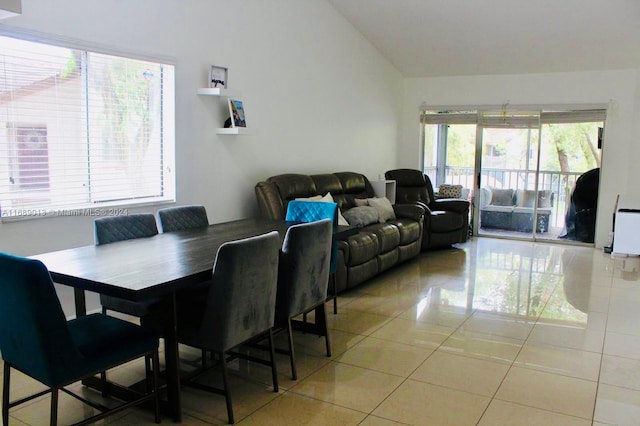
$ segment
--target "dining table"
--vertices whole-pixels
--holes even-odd
[[[93,292],[139,302],[151,298],[160,298],[166,310],[166,319],[162,335],[164,343],[166,394],[163,405],[174,420],[180,423],[182,415],[176,309],[176,293],[210,279],[218,248],[224,243],[277,230],[282,241],[291,223],[281,220],[247,218],[182,231],[158,234],[152,237],[127,240],[109,244],[84,246],[30,256],[43,262],[48,269],[54,282],[63,285],[73,287],[76,316],[87,315],[85,291]],[[127,400],[129,389],[112,383],[108,383],[110,394]],[[345,238],[356,232],[355,228],[340,226],[334,231],[334,238]],[[100,387],[101,381],[97,379],[91,383],[96,387]]]

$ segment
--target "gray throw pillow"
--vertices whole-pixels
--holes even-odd
[[[375,207],[367,206],[358,206],[348,210],[343,213],[343,215],[347,222],[352,226],[361,227],[378,222],[378,212]]]
[[[538,192],[538,207],[541,208],[548,208],[552,207],[552,192],[548,190],[543,190]]]
[[[535,190],[517,190],[516,195],[516,206],[519,207],[533,208],[535,203]]]
[[[513,206],[513,189],[499,189],[491,188],[491,194],[492,192],[491,201],[490,205],[501,206]]]
[[[378,219],[380,223],[384,223],[389,220],[396,219],[395,212],[390,202],[387,198],[384,197],[380,198],[371,198],[367,199],[369,205],[377,209],[378,215]]]

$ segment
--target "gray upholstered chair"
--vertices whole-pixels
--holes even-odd
[[[155,422],[160,423],[157,374],[159,341],[156,333],[125,321],[97,313],[67,321],[65,317],[48,270],[41,261],[0,253],[0,348],[4,362],[3,385],[2,424],[9,425],[9,409],[47,394],[51,394],[50,425],[57,425],[58,401],[59,391],[64,391],[101,412],[76,424],[87,424],[139,403],[155,401]],[[152,386],[148,386],[148,392],[135,401],[107,408],[68,390],[65,386],[140,357],[153,361],[153,374],[147,376],[148,383],[153,378]],[[10,388],[11,370],[17,370],[45,385],[46,389],[25,397],[24,389],[20,390],[18,399],[10,401]],[[25,387],[23,382],[19,387]]]
[[[158,231],[154,215],[150,213],[141,213],[122,216],[115,216],[98,218],[94,221],[95,241],[95,245],[102,245],[131,239],[151,237],[157,235]],[[100,294],[100,300],[104,314],[109,310],[123,313],[137,317],[142,317],[149,314],[151,307],[157,303],[158,299],[154,298],[140,302],[136,302]]]
[[[188,290],[179,295],[177,301],[177,331],[179,343],[213,352],[219,356],[224,388],[220,389],[183,379],[184,386],[192,384],[197,388],[225,395],[229,423],[234,423],[231,393],[228,385],[227,356],[244,357],[245,355],[230,351],[242,344],[259,337],[269,338],[270,361],[251,357],[250,360],[271,366],[274,392],[278,392],[278,384],[272,333],[275,316],[278,266],[280,239],[276,230],[266,234],[226,243],[219,248],[213,268],[213,274],[207,292],[203,294],[200,288],[194,289],[194,297],[189,297]]]
[[[184,206],[177,206],[158,210],[158,221],[161,232],[172,232],[195,228],[203,227],[209,225],[207,214],[205,207],[201,205],[188,205]]]
[[[328,282],[332,249],[332,219],[323,220],[290,226],[286,233],[280,256],[278,274],[278,287],[276,305],[276,327],[287,329],[292,378],[297,379],[292,327],[294,317],[316,309],[315,330],[325,336],[327,356],[331,356],[331,346],[326,314],[325,302],[327,298]],[[308,323],[302,323],[306,327]]]

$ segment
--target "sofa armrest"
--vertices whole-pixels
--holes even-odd
[[[440,199],[434,200],[430,205],[431,210],[440,210],[458,212],[456,213],[464,214],[469,212],[470,204],[468,201],[457,199]]]
[[[255,192],[261,218],[274,219],[285,219],[285,214],[284,205],[276,185],[270,182],[264,181],[256,183]]]
[[[423,218],[425,213],[425,209],[421,206],[416,204],[394,204],[393,207],[396,217],[412,219],[420,222]]]

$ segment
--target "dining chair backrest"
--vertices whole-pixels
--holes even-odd
[[[308,311],[327,300],[328,278],[329,278],[332,240],[332,224],[330,219],[289,226],[281,250],[278,274],[278,288],[276,306],[276,317],[286,319]]]
[[[134,239],[151,237],[158,234],[158,230],[155,217],[152,213],[140,213],[120,216],[114,216],[98,218],[94,222],[94,227],[95,245],[101,245]],[[134,301],[123,299],[118,297],[100,294],[99,298],[104,314],[109,310],[119,312],[138,317],[143,317],[149,313],[152,306],[159,302],[159,298],[152,298],[140,301]]]
[[[201,205],[187,205],[185,206],[177,206],[158,210],[158,221],[161,232],[172,232],[195,228],[207,226],[210,225],[205,207]]]
[[[4,360],[13,366],[49,386],[53,386],[74,373],[74,366],[80,359],[80,354],[73,350],[74,346],[63,311],[48,271],[41,261],[19,257],[0,252],[0,351]]]
[[[285,220],[292,222],[310,222],[325,219],[332,219],[333,229],[337,229],[338,219],[337,215],[338,209],[337,203],[300,200],[293,200],[288,203],[287,208],[286,216]],[[334,242],[332,246],[331,254],[330,273],[335,272],[337,268],[338,252],[338,245]]]
[[[98,218],[94,222],[95,240],[95,244],[99,245],[132,239],[150,237],[158,234],[158,230],[155,218],[152,213],[139,213],[120,216],[114,216]]]
[[[224,352],[273,327],[274,323],[279,251],[281,244],[277,230],[265,234],[225,243],[221,245],[217,252],[202,321],[198,332],[200,345],[212,350]]]

